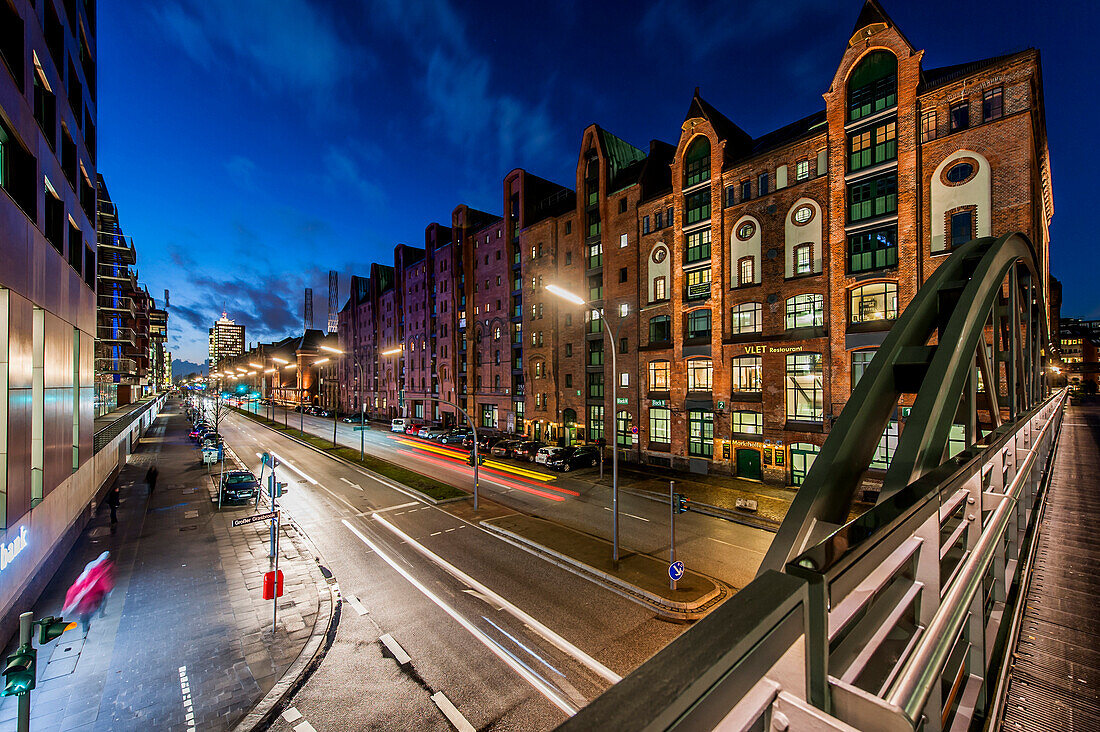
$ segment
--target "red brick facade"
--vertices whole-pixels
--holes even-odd
[[[593,124],[582,133],[573,191],[515,169],[504,178],[503,219],[459,206],[452,217],[449,243],[428,245],[437,252],[451,247],[454,270],[397,268],[396,280],[435,289],[439,311],[443,282],[455,292],[458,378],[449,381],[442,324],[417,322],[416,338],[435,342],[436,368],[443,391],[454,388],[478,421],[554,443],[617,437],[625,459],[704,472],[722,472],[796,485],[852,390],[853,372],[865,364],[898,315],[954,245],[974,237],[1019,230],[1031,237],[1047,270],[1048,229],[1052,206],[1038,51],[1030,50],[944,69],[924,69],[921,57],[875,2],[867,2],[824,96],[824,110],[754,139],[695,93],[675,145],[655,141],[642,151]],[[590,302],[580,307],[546,290],[554,284]],[[364,302],[363,317],[388,314]],[[884,435],[879,458],[887,459],[892,442]],[[405,378],[430,379],[422,370]]]

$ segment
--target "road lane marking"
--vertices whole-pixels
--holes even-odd
[[[350,486],[357,489],[361,491],[363,490],[361,486],[348,480],[344,477],[340,476],[340,480],[344,482]]]
[[[394,657],[399,666],[403,666],[411,662],[411,658],[408,654],[395,639],[388,633],[382,635],[379,639]]]
[[[368,614],[368,611],[358,598],[354,595],[348,594],[344,596],[344,598],[360,616]]]
[[[303,715],[294,707],[290,707],[280,715],[288,724],[292,724],[303,718]]]
[[[434,702],[444,715],[459,732],[476,732],[475,729],[457,709],[442,691],[434,693],[430,698]]]
[[[740,548],[736,545],[710,536],[705,537],[717,542],[734,548]]]
[[[346,519],[342,519],[342,523],[389,565],[436,605],[450,616],[502,661],[567,715],[572,716],[576,713],[576,709],[560,696],[552,686],[547,682],[523,667],[495,642],[413,576],[390,557]]]
[[[453,531],[456,530],[452,527],[445,530],[444,533],[448,533]]]
[[[283,457],[273,452],[271,454],[278,459],[280,465],[288,468],[298,474],[309,482],[314,485],[319,485],[318,481],[317,481],[290,463]]]
[[[508,601],[498,594],[415,541],[376,512],[372,518],[411,545],[419,552],[452,575],[491,599],[519,620],[527,625],[547,641],[598,675],[614,684],[621,680],[621,677],[537,620]]]
[[[418,502],[409,502],[389,507],[377,509],[377,512],[381,513],[406,508],[413,506],[419,505]]]
[[[649,519],[631,514],[620,510],[619,514],[626,516],[646,522],[651,522]],[[605,506],[604,505],[603,510],[611,512],[612,508]]]
[[[431,533],[430,536],[434,536],[432,537],[442,534],[440,533],[444,533],[442,531],[438,531],[438,532]]]
[[[490,624],[499,632],[514,642],[518,646],[526,651],[530,655],[552,671],[563,678],[566,676],[538,654],[529,648],[519,640],[510,634],[487,617],[481,616],[483,620]]]
[[[293,727],[294,732],[318,732],[308,721],[303,720],[302,722],[297,725]]]

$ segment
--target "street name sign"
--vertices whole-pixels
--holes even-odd
[[[353,427],[353,431],[367,431],[370,429],[369,426],[364,425],[360,426]]]
[[[269,520],[276,518],[278,514],[278,510],[264,513],[242,518],[232,520],[232,526],[235,527],[252,523]]]

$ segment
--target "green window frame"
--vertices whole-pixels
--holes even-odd
[[[864,323],[888,320],[896,320],[898,316],[898,287],[896,283],[890,282],[879,282],[867,284],[850,290],[849,307],[849,317],[851,324]]]
[[[710,155],[711,149],[709,139],[701,135],[691,142],[685,154],[684,161],[685,181],[683,187],[687,188],[701,183],[710,179]]]
[[[594,442],[604,437],[604,407],[601,405],[588,405],[588,434],[589,440]]]
[[[786,359],[786,377],[785,381],[786,403],[786,419],[796,421],[823,422],[823,373],[821,353],[801,353],[788,355]]]
[[[689,226],[705,220],[709,220],[711,215],[711,195],[709,187],[708,188],[690,193],[685,196],[685,226]]]
[[[708,227],[701,230],[690,233],[685,236],[685,262],[689,264],[707,260],[711,255],[711,229]]]
[[[689,435],[688,444],[690,456],[695,457],[711,458],[713,454],[714,418],[713,412],[709,410],[689,410],[688,417]]]
[[[711,335],[711,311],[707,308],[701,308],[689,312],[687,318],[687,329],[686,338],[689,340],[697,340],[710,339]]]
[[[628,447],[632,445],[632,435],[630,431],[632,424],[632,416],[629,411],[621,410],[616,413],[616,438],[617,444],[621,447]]]
[[[873,51],[863,58],[854,70],[848,80],[848,121],[855,121],[897,105],[897,58],[889,51]]]
[[[848,140],[849,150],[849,172],[855,172],[865,168],[896,160],[897,156],[897,124],[895,119],[891,119],[849,134]]]
[[[667,408],[655,408],[649,410],[649,442],[667,443],[671,443],[671,411]]]
[[[758,435],[762,434],[763,420],[763,416],[761,412],[750,411],[746,410],[737,410],[732,412],[732,432],[743,434]]]
[[[866,349],[868,350],[854,351],[851,355],[851,387],[853,392],[872,360],[878,349]]]
[[[850,273],[857,273],[871,271],[897,265],[898,260],[897,237],[897,229],[896,224],[848,235],[848,269]]]
[[[649,343],[656,343],[671,342],[671,320],[670,316],[664,315],[655,316],[649,320]]]
[[[595,399],[602,399],[604,396],[604,376],[603,372],[593,372],[586,375],[587,392],[588,398]]]
[[[703,267],[705,268],[693,270],[687,273],[687,279],[686,300],[695,300],[710,298],[711,290],[712,274],[709,267]]]
[[[785,327],[789,329],[809,327],[822,327],[824,322],[823,295],[814,293],[795,295],[787,300],[785,308]]]
[[[893,172],[854,183],[848,185],[848,220],[853,223],[896,213],[897,209],[897,172]]]

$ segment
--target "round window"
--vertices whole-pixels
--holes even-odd
[[[737,230],[737,235],[740,240],[744,241],[750,239],[755,232],[755,225],[751,222],[744,222]]]
[[[813,217],[814,211],[809,205],[803,205],[795,210],[792,217],[794,222],[801,225],[807,223]]]
[[[667,251],[664,247],[660,247],[655,249],[652,255],[652,258],[655,263],[662,263],[667,255]]]
[[[959,162],[947,170],[944,177],[949,182],[953,184],[961,184],[967,181],[975,175],[975,166],[970,162]]]

